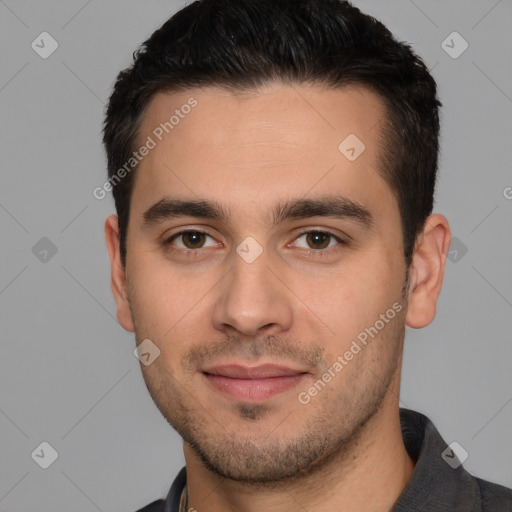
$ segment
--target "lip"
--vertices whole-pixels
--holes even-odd
[[[225,364],[223,365],[218,365],[204,370],[204,373],[221,376],[228,377],[235,379],[261,379],[277,377],[291,376],[304,373],[306,372],[281,365],[271,364],[263,364],[251,367],[237,364]]]
[[[307,372],[280,365],[270,364],[264,364],[253,367],[233,364],[213,366],[202,372],[211,387],[234,400],[253,403],[268,400],[297,386],[306,376]]]

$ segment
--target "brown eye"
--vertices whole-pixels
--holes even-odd
[[[309,246],[313,249],[323,249],[329,246],[330,240],[333,236],[327,233],[313,231],[306,234],[306,240]]]
[[[196,232],[190,231],[192,232],[186,232],[181,235],[184,246],[190,249],[195,249],[200,248],[204,245],[205,241],[205,233],[200,232]]]
[[[328,231],[316,230],[310,230],[301,233],[295,240],[293,246],[294,246],[307,251],[312,254],[314,253],[320,256],[324,255],[332,250],[335,251],[348,244],[349,243]]]
[[[191,230],[187,230],[176,233],[163,242],[164,246],[172,250],[181,251],[192,251],[216,246],[215,240],[206,232]]]

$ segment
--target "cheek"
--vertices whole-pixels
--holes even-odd
[[[203,300],[217,281],[207,274],[193,276],[180,274],[172,269],[168,262],[150,258],[141,259],[130,268],[132,278],[129,292],[136,323],[136,329],[141,331],[141,335],[155,338],[162,346],[170,338],[183,335],[183,331],[190,331],[193,327],[197,329],[204,325],[206,300]]]
[[[374,324],[395,302],[399,301],[402,282],[402,269],[391,260],[375,259],[366,257],[356,264],[340,268],[336,274],[331,275],[328,281],[316,282],[301,280],[293,287],[299,297],[303,298],[305,309],[299,320],[307,332],[325,332],[326,338],[331,340],[326,350],[335,357],[356,338],[358,334]]]

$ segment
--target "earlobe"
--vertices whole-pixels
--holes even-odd
[[[122,327],[127,331],[134,332],[134,325],[129,303],[126,282],[124,265],[122,264],[120,250],[118,216],[112,215],[105,220],[105,237],[110,259],[111,269],[111,286],[117,308],[117,318]]]
[[[413,257],[410,270],[410,281],[408,309],[406,323],[410,328],[421,328],[426,326],[435,319],[437,301],[442,287],[445,266],[451,238],[449,223],[443,215],[433,214],[427,218],[423,231],[418,238]]]

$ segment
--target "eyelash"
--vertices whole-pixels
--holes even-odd
[[[307,230],[299,233],[295,239],[296,240],[305,235],[313,233],[328,236],[332,238],[338,242],[338,246],[330,247],[323,249],[302,249],[308,256],[313,255],[316,257],[322,257],[328,255],[333,251],[339,250],[339,246],[345,246],[350,245],[347,241],[342,239],[329,231],[318,230]],[[186,249],[176,248],[171,245],[173,241],[183,235],[193,233],[202,234],[212,238],[208,233],[200,230],[192,230],[184,230],[174,234],[162,242],[162,245],[168,250],[175,254],[200,256],[201,249],[210,249],[214,247],[191,249]]]

